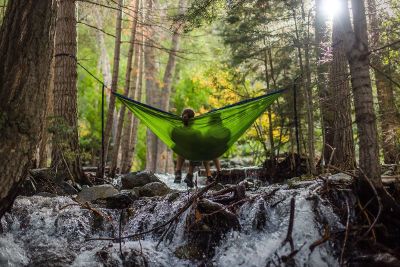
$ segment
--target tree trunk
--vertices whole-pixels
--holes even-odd
[[[125,77],[124,94],[126,96],[128,95],[130,87],[132,66],[132,61],[133,55],[134,45],[136,38],[136,33],[138,17],[137,18],[139,4],[139,0],[133,0],[134,10],[133,15],[134,17],[132,25],[130,42],[127,59],[127,64]],[[122,105],[119,116],[117,130],[114,142],[113,151],[111,159],[111,168],[110,173],[111,177],[114,177],[116,171],[118,158],[119,148],[121,141],[121,136],[125,113],[125,107],[126,106]]]
[[[310,28],[309,30],[310,24],[310,16],[307,16],[307,28],[304,32],[305,37],[304,50],[305,62],[304,66],[305,76],[305,87],[307,110],[307,126],[308,124],[307,133],[307,139],[308,151],[309,155],[308,157],[310,168],[311,174],[316,174],[315,158],[314,135],[314,109],[312,89],[311,82],[310,55]],[[304,8],[304,1],[301,1],[302,18],[305,23],[306,20],[306,14]]]
[[[330,84],[330,94],[327,99],[327,103],[330,114],[329,115],[333,120],[332,128],[328,128],[329,141],[333,143],[328,143],[335,151],[332,160],[332,164],[340,168],[352,170],[356,167],[355,150],[352,126],[350,88],[348,80],[348,65],[346,60],[346,56],[344,44],[344,34],[343,29],[340,28],[340,22],[341,18],[339,14],[335,17],[333,22],[332,39],[333,48],[332,49],[333,57],[331,67],[329,80]],[[332,154],[332,149],[328,151]]]
[[[350,15],[347,7],[343,21],[346,33],[345,38],[345,44],[347,56],[349,63],[356,118],[359,140],[359,168],[369,177],[376,187],[382,188],[380,176],[380,171],[379,152],[376,119],[373,104],[373,99],[371,82],[369,74],[368,38],[364,2],[360,0],[352,0],[353,21],[354,31],[351,27]],[[343,6],[347,6],[347,1],[342,1]]]
[[[155,59],[154,42],[155,32],[153,27],[150,23],[151,14],[154,10],[154,0],[149,0],[147,3],[146,21],[147,23],[145,30],[144,50],[145,56],[145,69],[146,91],[146,100],[147,104],[157,107],[159,104],[159,83],[157,79],[157,71]],[[146,157],[146,170],[156,172],[157,146],[157,137],[147,128]]]
[[[113,71],[111,87],[111,92],[116,92],[118,86],[119,64],[120,57],[121,35],[122,13],[122,8],[123,0],[118,0],[118,7],[119,9],[117,14],[116,25],[116,34],[114,50],[114,54]],[[106,164],[107,160],[108,152],[111,136],[115,106],[115,96],[111,93],[107,114],[106,124],[104,132],[104,141],[105,145],[104,152],[104,161]],[[97,177],[101,176],[101,167],[98,168]],[[101,165],[102,159],[100,156],[100,162],[99,166]]]
[[[124,123],[122,132],[121,159],[121,173],[127,173],[130,171],[132,162],[132,156],[130,143],[131,137],[132,127],[137,127],[137,120],[135,117],[135,125],[134,122],[132,112],[128,112]],[[130,83],[129,98],[141,101],[138,99],[139,81],[140,62],[142,61],[142,47],[141,43],[142,41],[142,37],[139,38],[141,39],[137,38],[135,47],[134,64],[131,73],[131,77],[132,83]],[[138,27],[136,36],[142,36],[141,31],[141,26],[136,26]]]
[[[53,100],[54,82],[54,62],[55,64],[54,57],[53,58],[51,64],[50,70],[49,85],[49,91],[45,106],[47,107],[46,110],[46,115],[45,113],[46,118],[44,122],[42,137],[41,138],[39,147],[38,166],[40,168],[44,168],[48,167],[48,160],[49,150],[51,154],[50,144],[49,139],[50,141],[51,136],[48,129],[50,120],[53,113],[53,106],[54,98]]]
[[[0,29],[0,152],[1,163],[0,168],[0,219],[9,208],[18,194],[18,187],[24,180],[32,163],[43,128],[46,111],[44,107],[49,93],[49,84],[50,68],[53,51],[54,24],[55,20],[55,5],[52,0],[16,0],[8,2],[6,14]]]
[[[75,9],[75,0],[60,0],[57,11],[56,31],[55,38],[55,61],[54,84],[54,119],[52,127],[53,131],[52,158],[52,168],[56,174],[56,181],[62,181],[70,178],[73,182],[90,183],[84,174],[81,168],[77,122],[77,61],[76,56],[77,48],[76,37],[77,39]]]
[[[393,164],[400,159],[400,146],[398,143],[397,130],[400,126],[400,115],[395,103],[395,99],[393,89],[393,84],[381,71],[385,72],[388,68],[384,63],[384,58],[383,54],[384,50],[380,50],[371,55],[371,63],[374,68],[374,73],[378,99],[379,111],[379,115],[382,132],[381,141],[385,163]],[[382,23],[377,14],[376,5],[375,0],[368,0],[368,10],[371,33],[371,50],[372,50],[384,45],[379,34],[382,29]]]
[[[112,82],[111,68],[104,37],[104,33],[100,30],[96,30],[96,35],[99,48],[100,52],[99,62],[103,78],[103,83],[108,87],[110,87]],[[97,26],[99,29],[103,29],[103,23],[102,19],[104,15],[100,12],[100,8],[99,7],[94,9],[94,15],[96,22]]]
[[[161,109],[169,111],[171,90],[172,84],[172,80],[176,64],[176,54],[179,48],[179,39],[181,30],[183,26],[180,22],[178,25],[175,25],[175,29],[172,36],[171,47],[167,64],[164,74],[163,80],[162,93],[163,97],[161,99]],[[158,138],[157,150],[156,167],[156,171],[162,173],[166,172],[168,156],[167,146]],[[179,14],[183,14],[184,0],[180,0],[178,6]]]
[[[137,117],[133,117],[129,145],[129,152],[128,156],[129,162],[129,168],[130,170],[133,159],[135,148],[137,141],[137,135],[139,123],[139,121]],[[135,98],[139,101],[143,100],[142,99],[143,82],[144,68],[144,56],[143,52],[144,48],[145,47],[141,46],[139,51],[140,55],[138,79],[136,93]]]

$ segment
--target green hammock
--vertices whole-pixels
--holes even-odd
[[[157,136],[169,147],[176,153],[187,159],[196,161],[211,160],[219,157],[231,147],[234,143],[273,102],[281,95],[283,90],[281,90],[261,96],[243,101],[218,109],[209,112],[190,119],[188,127],[184,125],[180,116],[175,115],[150,106],[128,98],[120,94],[114,93],[116,97],[144,123]]]

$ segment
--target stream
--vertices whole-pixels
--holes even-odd
[[[28,197],[19,195],[10,211],[1,220],[3,232],[0,236],[0,266],[227,266],[339,266],[341,244],[330,240],[312,248],[312,244],[321,239],[327,227],[332,232],[342,232],[345,228],[336,212],[335,202],[321,196],[319,192],[324,187],[321,180],[303,181],[292,180],[285,184],[264,186],[247,190],[245,195],[249,200],[235,207],[233,211],[238,219],[241,229],[231,229],[224,232],[220,241],[211,249],[212,253],[201,257],[191,257],[189,249],[191,242],[188,238],[187,223],[191,210],[185,211],[173,225],[163,241],[157,246],[164,229],[145,234],[139,239],[127,239],[120,243],[107,240],[86,240],[90,238],[107,237],[116,238],[119,234],[121,210],[107,208],[100,204],[90,204],[95,211],[81,207],[69,196],[58,196],[45,193]],[[121,232],[123,236],[148,230],[171,218],[188,199],[191,194],[183,184],[173,184],[173,175],[157,174],[158,178],[175,191],[161,197],[141,197],[123,212]],[[291,198],[295,198],[294,221],[292,235],[294,250],[291,249],[290,242],[284,242],[288,232]],[[333,192],[337,200],[342,198],[347,190]],[[121,182],[116,179],[115,187]],[[336,178],[331,176],[332,182]]]

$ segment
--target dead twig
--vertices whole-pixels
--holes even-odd
[[[122,261],[124,262],[125,259],[122,251],[122,242],[121,238],[122,234],[122,222],[124,213],[124,209],[122,209],[120,214],[119,227],[119,248]]]
[[[372,182],[370,180],[360,168],[359,171],[363,176],[370,186],[374,193],[378,203],[378,212],[373,222],[370,226],[369,228],[364,234],[362,238],[365,238],[368,234],[373,228],[376,224],[380,217],[383,207],[381,198]]]
[[[370,200],[363,208],[360,202],[359,198],[357,198],[357,203],[359,207],[361,212],[365,217],[368,223],[368,227],[370,227],[372,223],[371,224],[371,220],[368,214],[365,209],[366,209],[367,205],[372,201]],[[372,234],[374,241],[375,243],[376,241],[376,235],[374,229],[372,229]]]
[[[294,245],[292,237],[293,228],[294,224],[295,203],[295,197],[293,197],[291,198],[290,207],[290,213],[288,229],[286,238],[285,239],[282,244],[282,246],[289,242],[291,249],[292,252],[294,252]]]
[[[347,196],[346,197],[345,196],[346,200],[347,213],[346,228],[345,235],[342,248],[340,259],[340,264],[342,267],[343,263],[343,258],[347,241],[348,237],[349,228],[350,218],[350,209]]]
[[[330,231],[329,225],[327,223],[324,228],[324,232],[322,238],[313,242],[309,247],[312,253],[314,249],[318,246],[324,243],[329,240],[331,236]]]

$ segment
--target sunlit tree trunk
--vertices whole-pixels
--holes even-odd
[[[310,16],[305,13],[304,1],[301,1],[302,18],[305,23],[307,21],[306,29],[304,29],[304,53],[305,61],[304,59],[305,82],[306,103],[307,107],[307,138],[308,154],[309,152],[308,158],[310,167],[310,171],[312,174],[316,174],[315,153],[315,149],[314,145],[315,141],[314,132],[314,108],[312,88],[311,81],[310,56]]]
[[[18,188],[27,175],[37,148],[40,137],[43,131],[46,110],[45,105],[49,90],[50,67],[53,54],[53,45],[55,14],[55,3],[51,0],[15,0],[8,2],[5,17],[0,29],[0,144],[0,218],[9,209],[18,193]]]
[[[381,137],[381,141],[385,163],[396,163],[396,161],[400,160],[400,144],[397,136],[399,133],[397,132],[400,126],[400,116],[399,111],[396,106],[393,88],[393,83],[381,72],[387,72],[388,66],[384,64],[384,59],[383,52],[386,50],[379,50],[371,55],[371,63],[374,68],[374,73],[378,99],[379,111],[379,116],[382,132]],[[381,40],[380,31],[383,30],[382,23],[378,16],[376,8],[376,0],[368,0],[368,13],[370,25],[371,39],[371,51],[384,45]]]
[[[339,12],[333,21],[332,40],[332,60],[329,80],[330,94],[327,99],[327,103],[330,112],[329,117],[333,119],[332,128],[328,128],[329,142],[328,144],[335,149],[332,160],[332,164],[343,169],[355,169],[355,150],[352,125],[351,110],[351,93],[348,78],[348,67],[344,44],[344,33],[341,27],[340,22],[342,19]],[[332,153],[331,148],[328,152]]]
[[[116,34],[114,49],[113,73],[112,77],[111,88],[111,92],[116,92],[118,86],[119,64],[120,57],[121,35],[122,13],[122,8],[123,0],[118,0],[118,6],[119,10],[117,11],[116,26]],[[111,134],[112,130],[114,113],[115,107],[115,96],[111,93],[107,113],[106,124],[104,132],[105,151],[104,152],[104,162],[107,162],[108,151],[111,138]],[[101,176],[101,169],[99,166],[97,176]],[[101,155],[100,157],[100,163],[102,162]]]
[[[356,120],[359,139],[359,168],[372,180],[376,187],[382,188],[380,176],[380,171],[379,152],[376,119],[373,104],[373,99],[371,82],[369,72],[368,38],[364,2],[360,0],[352,0],[353,21],[354,31],[352,28],[348,9],[345,10],[342,22],[345,30],[345,46],[350,68],[351,81],[354,100]],[[347,1],[342,0],[342,5],[347,6]]]
[[[151,15],[154,10],[155,2],[154,0],[149,0],[147,3],[146,19],[145,20],[147,23],[145,30],[145,38],[144,42],[145,46],[144,50],[145,58],[145,70],[146,92],[146,103],[152,106],[158,107],[159,103],[159,90],[160,92],[159,83],[157,77],[157,69],[155,59],[155,52],[154,45],[155,32],[153,27],[150,21]],[[146,169],[155,172],[156,170],[157,148],[157,137],[147,128],[146,155]]]
[[[97,44],[98,42],[99,50],[100,50],[99,63],[101,70],[104,84],[108,87],[111,87],[112,78],[110,62],[105,42],[104,33],[100,30],[96,30]],[[94,11],[94,15],[96,22],[97,26],[99,29],[103,29],[103,17],[104,15],[100,12],[100,8],[95,8]]]
[[[127,64],[125,76],[124,95],[128,96],[131,81],[132,61],[134,49],[134,45],[136,37],[137,24],[138,18],[138,14],[139,0],[133,0],[132,3],[134,7],[132,28],[131,31],[130,43],[127,58]],[[122,105],[119,115],[118,120],[118,124],[112,153],[111,162],[111,172],[110,170],[111,177],[114,177],[116,171],[118,158],[119,148],[121,141],[121,137],[122,129],[124,121],[125,113],[125,107],[126,106]],[[133,82],[137,82],[134,79]]]
[[[183,25],[178,24],[173,32],[171,44],[171,49],[168,60],[167,65],[165,69],[162,88],[161,106],[162,109],[168,111],[170,106],[170,99],[172,83],[172,80],[176,64],[176,54],[179,48],[179,41],[181,29]],[[168,156],[167,146],[158,138],[157,151],[156,171],[162,173],[166,172]],[[183,13],[184,0],[179,0],[179,13]]]
[[[77,47],[77,39],[75,9],[76,0],[60,0],[58,4],[55,39],[55,60],[54,83],[54,119],[52,125],[53,132],[52,153],[52,168],[56,175],[56,180],[61,181],[66,179],[70,179],[75,182],[86,183],[90,183],[83,173],[81,166],[79,147],[79,142],[77,124],[77,61],[76,57]]]
[[[332,152],[329,146],[333,146],[333,135],[332,131],[333,127],[333,115],[329,101],[331,98],[328,83],[328,76],[329,68],[325,56],[328,46],[329,41],[325,17],[322,8],[323,0],[316,0],[315,3],[316,8],[315,29],[315,35],[317,66],[317,85],[319,97],[323,135],[323,142],[321,158],[325,164],[329,162],[330,155]]]

